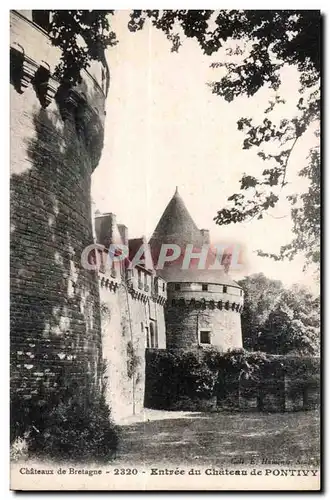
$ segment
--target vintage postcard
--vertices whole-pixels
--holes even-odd
[[[11,490],[142,490],[183,491],[320,490],[320,115],[321,11],[315,10],[14,10],[10,11],[10,128],[11,358]]]

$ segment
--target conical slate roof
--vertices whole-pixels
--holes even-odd
[[[203,237],[188,211],[178,191],[177,187],[173,196],[160,219],[152,236],[150,242],[151,246],[156,241],[160,243],[174,243],[178,245],[184,245],[191,243],[195,245],[199,244],[203,244]]]
[[[194,252],[198,252],[202,247],[204,243],[209,244],[209,236],[207,231],[198,229],[186,207],[176,187],[176,190],[159,221],[153,234],[149,242],[154,264],[157,264],[160,250],[162,244],[174,244],[179,246],[181,250],[181,254],[179,258],[172,262],[166,262],[163,269],[156,273],[169,282],[191,282],[223,284],[238,287],[240,286],[221,270],[210,270],[211,264],[204,269],[198,270],[196,260],[192,260],[188,269],[182,269],[182,264],[187,244],[192,244]],[[208,262],[214,263],[215,253],[210,249],[208,258]]]

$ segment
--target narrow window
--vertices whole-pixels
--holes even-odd
[[[200,344],[211,344],[211,331],[209,330],[201,330],[200,333]]]
[[[202,284],[202,291],[208,291],[208,285],[206,284]]]
[[[145,331],[146,339],[147,348],[150,348],[150,343],[149,328],[147,327],[145,327]]]
[[[142,277],[141,269],[138,269],[138,288],[141,289],[143,288]]]
[[[146,272],[144,275],[144,290],[148,292],[149,290],[148,280],[148,276]]]
[[[223,286],[223,293],[227,293],[227,286]]]
[[[150,322],[150,340],[151,348],[157,348],[158,346],[158,344],[156,330],[155,326],[153,322]]]
[[[175,287],[175,291],[180,291],[180,284],[177,284],[176,282]]]

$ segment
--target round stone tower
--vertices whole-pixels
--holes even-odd
[[[243,289],[221,269],[212,268],[209,259],[211,247],[204,266],[199,266],[199,262],[192,258],[188,267],[183,265],[188,245],[193,246],[193,254],[200,253],[205,246],[210,244],[208,231],[198,229],[187,209],[177,189],[165,210],[150,240],[150,244],[154,259],[157,263],[162,243],[180,246],[180,255],[176,261],[165,262],[164,268],[158,270],[159,275],[168,282],[167,288],[168,294],[165,313],[166,329],[166,349],[184,349],[189,350],[200,347],[214,346],[224,351],[229,349],[242,347],[241,318],[241,313],[243,306]]]
[[[61,58],[61,51],[52,45],[48,35],[49,11],[11,11],[10,22],[11,175],[11,266],[11,374],[13,399],[23,405],[31,399],[40,407],[50,401],[49,394],[59,393],[61,388],[58,378],[66,370],[71,369],[70,377],[78,380],[81,374],[89,373],[92,381],[98,384],[101,371],[101,338],[98,281],[95,273],[85,270],[81,264],[81,255],[84,248],[93,242],[90,193],[91,175],[98,163],[102,151],[106,95],[109,82],[109,71],[105,64],[97,63],[82,73],[82,83],[74,88],[65,88],[54,77],[54,71]]]

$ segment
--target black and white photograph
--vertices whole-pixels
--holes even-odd
[[[321,259],[321,54],[323,16],[321,10],[10,10],[10,25],[10,489],[17,491],[320,491]]]

